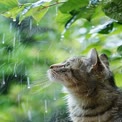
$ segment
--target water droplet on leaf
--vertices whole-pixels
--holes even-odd
[[[16,18],[13,18],[13,21],[16,22]]]
[[[31,78],[27,77],[27,88],[30,89],[31,88],[30,83],[30,79]]]
[[[45,113],[49,112],[48,111],[47,106],[47,100],[44,101],[45,107]]]
[[[2,40],[2,44],[6,43],[5,42],[5,34],[3,34]]]

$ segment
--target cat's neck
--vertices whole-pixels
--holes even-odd
[[[108,107],[117,97],[117,95],[118,91],[114,88],[107,86],[109,87],[102,86],[100,83],[99,86],[95,87],[96,88],[89,90],[91,89],[84,91],[81,90],[83,89],[79,87],[76,89],[75,90],[71,88],[67,88],[68,93],[68,95],[69,93],[68,98],[69,103],[70,101],[76,103],[78,105],[82,106],[82,108],[87,108],[91,107],[91,108],[99,106],[99,104],[103,105],[107,102],[109,102]]]
[[[69,110],[71,114],[72,118],[74,116],[81,117],[83,117],[81,118],[85,120],[82,122],[88,121],[85,118],[90,117],[91,118],[95,116],[102,115],[100,119],[105,118],[109,119],[110,118],[109,115],[111,112],[111,108],[115,106],[116,103],[114,103],[118,100],[117,95],[118,95],[117,92],[116,93],[114,89],[112,90],[113,89],[107,90],[105,89],[101,90],[95,92],[97,93],[91,96],[86,96],[88,95],[84,96],[79,94],[80,95],[77,95],[69,90],[69,94],[67,98],[68,106],[69,106]],[[99,119],[97,118],[95,121],[96,121]],[[107,111],[108,113],[105,112]]]

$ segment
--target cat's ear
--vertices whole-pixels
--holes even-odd
[[[100,60],[108,67],[109,67],[109,63],[107,55],[103,54],[100,55]]]
[[[91,49],[89,55],[88,56],[92,65],[95,66],[101,64],[101,61],[100,60],[97,52],[96,49],[92,48],[94,49]]]

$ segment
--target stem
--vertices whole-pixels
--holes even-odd
[[[44,7],[40,9],[42,10],[46,8],[52,7],[56,5],[66,3],[64,2],[57,2],[55,3],[54,3],[48,6],[42,6]]]
[[[41,6],[42,6],[44,7],[39,10],[43,10],[43,9],[51,7],[56,5],[66,3],[64,2],[56,2],[48,6],[43,6],[42,3],[44,2],[39,3],[41,4],[36,4],[34,3],[23,10],[22,15],[26,14],[30,9],[35,8]],[[36,1],[36,3],[37,3],[37,2]]]

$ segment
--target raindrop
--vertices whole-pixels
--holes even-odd
[[[95,28],[95,26],[92,26],[92,28]]]
[[[86,28],[83,28],[79,29],[79,31],[80,34],[84,34],[88,31],[87,30]]]
[[[74,16],[67,24],[65,28],[61,34],[61,40],[60,38],[61,42],[64,38],[65,32],[66,34],[67,29],[69,29],[69,28],[75,20],[77,16]]]
[[[17,74],[15,74],[15,77],[17,77]]]
[[[16,63],[14,66],[14,76],[17,77],[16,68]]]
[[[21,105],[22,109],[24,112],[25,114],[26,112],[26,107],[25,103],[22,103]]]
[[[10,14],[10,12],[7,12],[7,14]]]
[[[27,77],[27,88],[30,89],[31,88],[30,83],[30,79],[31,78]]]
[[[5,34],[3,34],[2,40],[2,44],[6,43],[5,42]]]
[[[2,83],[2,86],[6,85],[5,84],[5,76],[3,71]]]
[[[9,28],[11,33],[12,29],[12,23],[10,23],[10,27]]]
[[[28,117],[29,121],[32,121],[32,115],[30,110],[28,110]]]
[[[30,19],[29,29],[32,30],[32,19]]]
[[[62,33],[61,34],[61,39],[59,40],[63,41],[64,37],[64,33],[65,34],[67,29],[64,29]]]
[[[21,25],[21,21],[19,21],[18,25]]]
[[[8,55],[8,63],[10,60],[11,54],[11,50],[9,50]]]
[[[18,35],[18,40],[20,46],[21,43],[21,39],[20,35]]]
[[[28,72],[27,74],[26,66],[25,68],[25,76],[27,76]]]
[[[18,104],[20,104],[20,100],[21,98],[19,93],[17,96],[17,100]]]
[[[16,18],[13,18],[13,21],[16,22]]]
[[[56,95],[56,90],[54,90],[54,98],[53,99],[54,101],[57,100]]]
[[[49,112],[48,111],[47,106],[47,100],[44,101],[45,107],[45,113]]]
[[[16,33],[18,37],[20,34],[20,30],[17,30],[17,33]]]
[[[13,47],[15,47],[16,41],[16,35],[14,35],[13,43]]]
[[[58,8],[57,5],[55,11],[56,9],[56,17],[58,14]]]

